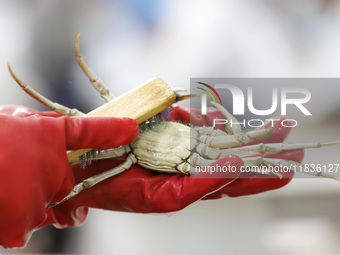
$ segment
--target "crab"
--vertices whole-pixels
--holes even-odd
[[[303,164],[290,160],[274,158],[268,158],[261,156],[267,152],[280,152],[327,146],[340,144],[340,141],[325,143],[286,144],[282,143],[259,143],[251,146],[247,144],[270,136],[276,124],[273,119],[271,126],[267,125],[265,128],[257,129],[244,133],[241,126],[236,124],[238,120],[221,105],[215,103],[216,107],[227,120],[224,131],[208,127],[202,127],[164,120],[161,114],[155,116],[140,125],[141,131],[137,140],[130,144],[102,151],[93,150],[85,154],[73,163],[85,164],[91,161],[127,155],[124,163],[106,172],[91,177],[76,185],[71,193],[59,202],[48,206],[54,206],[72,197],[104,180],[120,173],[130,168],[134,163],[151,170],[170,173],[193,174],[199,172],[217,160],[230,155],[235,155],[241,157],[244,163],[243,171],[249,167],[251,171],[263,174],[275,174],[281,176],[278,172],[264,170],[262,166],[288,167],[291,171],[291,167],[299,167],[303,170],[308,169]],[[85,114],[76,109],[71,109],[53,102],[49,100],[21,81],[13,72],[8,64],[11,75],[24,91],[49,108],[64,115],[71,116],[82,116]],[[85,60],[79,49],[79,33],[75,43],[76,55],[79,65],[106,103],[114,98],[112,93],[94,73]],[[340,180],[339,178],[320,171],[304,171],[309,174]],[[233,126],[227,123],[234,123]]]

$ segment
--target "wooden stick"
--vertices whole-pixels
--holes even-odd
[[[134,119],[139,123],[141,123],[164,110],[176,102],[176,96],[172,89],[165,82],[159,78],[154,78],[130,91],[122,95],[88,113],[83,117],[129,117]],[[68,151],[67,156],[70,164],[77,162],[80,156],[91,150],[90,148],[88,149],[84,149],[73,151]]]

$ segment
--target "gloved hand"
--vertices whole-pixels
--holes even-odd
[[[46,211],[45,207],[52,201],[59,201],[73,189],[75,183],[73,173],[66,156],[66,150],[72,149],[89,148],[106,149],[129,143],[135,140],[139,132],[138,124],[134,120],[126,118],[93,118],[63,117],[52,112],[42,113],[22,107],[10,106],[0,106],[0,138],[2,150],[0,156],[0,245],[7,247],[23,247],[32,233],[37,228],[50,223],[51,216],[53,212],[52,208]]]
[[[177,211],[184,208],[190,204],[218,190],[231,183],[241,174],[240,168],[243,164],[240,158],[233,156],[228,156],[217,161],[213,165],[225,166],[235,166],[236,172],[216,173],[212,174],[206,173],[197,173],[197,178],[193,178],[187,175],[177,174],[167,174],[145,169],[136,165],[122,173],[113,177],[107,179],[88,189],[81,192],[76,196],[54,207],[52,223],[57,227],[63,227],[81,224],[85,220],[88,207],[119,211],[148,213],[153,212],[168,212]],[[122,158],[111,159],[94,161],[91,165],[84,170],[78,166],[73,166],[73,170],[76,178],[76,183],[96,174],[109,170],[122,163],[126,159]]]
[[[289,182],[292,175],[283,172],[285,179],[266,179],[255,174],[248,174],[247,178],[238,178],[240,174],[239,170],[243,162],[237,157],[229,156],[214,163],[236,166],[237,171],[233,173],[215,174],[215,178],[192,178],[188,176],[158,173],[136,166],[114,177],[108,179],[87,190],[82,191],[79,195],[57,206],[44,211],[45,219],[40,221],[40,227],[50,224],[60,227],[74,226],[84,222],[89,207],[123,211],[144,212],[166,212],[179,210],[200,199],[214,199],[226,195],[233,196],[253,194],[280,187]],[[123,158],[96,161],[85,170],[76,165],[72,167],[73,172],[77,183],[89,177],[112,168],[122,163]],[[286,128],[277,126],[267,140],[273,142],[283,141],[290,130]],[[175,107],[172,111],[171,118],[179,119],[184,122],[190,118],[188,109]],[[71,186],[64,192],[59,192],[58,196],[50,196],[49,201],[54,201],[62,197],[71,190]],[[34,112],[34,117],[40,115],[56,117],[60,115],[53,113],[42,113]],[[19,109],[11,110],[12,115],[28,116],[33,114],[24,115]],[[302,159],[303,151],[298,151],[293,155],[297,161]],[[279,157],[291,159],[293,153],[280,153]],[[203,125],[205,120],[198,115],[196,125]],[[20,228],[30,234],[32,227]],[[212,114],[220,118],[218,111]],[[11,246],[19,246],[17,241]],[[201,177],[204,177],[205,173],[200,173]],[[45,205],[49,203],[45,201]]]
[[[75,197],[59,205],[54,208],[54,221],[58,227],[62,227],[79,224],[84,220],[88,207],[99,208],[111,210],[146,213],[151,212],[167,212],[179,210],[200,199],[215,199],[224,196],[235,196],[248,195],[279,188],[287,184],[294,175],[290,172],[288,173],[282,172],[283,178],[275,177],[270,177],[252,173],[242,173],[242,178],[239,178],[240,172],[232,174],[227,172],[222,179],[196,178],[178,174],[166,174],[144,169],[135,165],[128,170],[116,176],[110,178],[100,183],[88,190],[83,191]],[[199,112],[188,108],[178,107],[173,107],[169,119],[174,120],[179,120],[190,123],[190,112],[193,114],[192,119],[196,125],[211,125],[213,118],[224,118],[219,111],[211,109],[209,113],[206,117],[202,117]],[[84,170],[78,166],[74,166],[73,169],[77,183],[89,177],[112,168],[122,163],[124,158],[116,159],[102,160],[94,162]],[[288,134],[290,129],[277,124],[269,137],[256,142],[282,142]],[[303,150],[280,153],[266,153],[265,156],[279,158],[301,161],[303,157]],[[228,164],[234,166],[239,170],[243,163],[238,157],[231,156],[214,163],[217,165]],[[215,177],[219,177],[217,173]],[[203,175],[206,173],[199,173]]]

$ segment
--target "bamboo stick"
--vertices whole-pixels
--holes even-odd
[[[85,115],[84,117],[129,117],[134,119],[139,123],[141,123],[164,110],[176,102],[176,96],[172,89],[165,82],[159,78],[154,78],[150,80],[130,91],[108,102]],[[73,151],[68,151],[67,156],[70,163],[71,164],[78,161],[79,157],[92,149],[90,148]]]

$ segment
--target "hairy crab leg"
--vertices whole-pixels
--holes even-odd
[[[84,166],[87,164],[91,164],[92,159],[93,160],[99,160],[111,158],[119,157],[123,156],[131,151],[131,149],[129,145],[123,145],[118,147],[104,150],[92,150],[84,154],[80,157],[79,157],[78,161],[76,161],[72,164],[81,164],[79,165]]]
[[[24,91],[36,100],[42,104],[46,106],[52,110],[57,112],[63,115],[72,116],[82,116],[85,114],[76,109],[72,109],[54,102],[53,102],[42,95],[33,89],[27,84],[24,83],[15,75],[10,66],[8,62],[8,68],[10,73],[13,78],[20,86]]]
[[[137,162],[136,157],[131,153],[130,153],[127,158],[125,162],[118,166],[112,169],[102,173],[93,176],[86,179],[80,183],[76,185],[71,193],[60,201],[56,203],[52,203],[47,206],[47,208],[49,208],[57,205],[79,194],[82,190],[87,189],[88,189],[101,182],[104,180],[116,175],[128,169],[134,164]]]
[[[78,34],[75,41],[75,48],[77,60],[79,65],[84,73],[89,79],[89,80],[93,86],[99,93],[102,98],[107,102],[111,101],[114,97],[114,96],[111,92],[103,83],[100,79],[89,66],[86,61],[82,54],[80,53],[79,46],[79,38],[80,34]]]
[[[244,134],[245,133],[240,133],[232,135],[228,135],[228,134],[221,136],[211,136],[203,135],[199,137],[199,141],[206,144],[207,145],[214,148],[228,148],[237,146],[249,143],[269,136],[274,128],[275,127],[267,127],[269,128],[260,129],[256,129],[248,132]]]
[[[115,97],[112,93],[108,87],[107,88],[98,76],[97,76],[91,68],[86,61],[84,57],[81,53],[79,47],[79,40],[80,34],[78,34],[75,41],[75,49],[76,53],[77,61],[84,74],[88,77],[92,85],[98,92],[103,99],[107,102],[108,102],[114,99]],[[195,95],[186,94],[182,95],[176,94],[179,92],[184,92],[188,91],[184,88],[174,88],[172,89],[176,95],[177,101],[185,100],[186,99],[199,96],[200,95],[193,94]]]
[[[196,128],[200,135],[199,140],[201,142],[212,148],[228,148],[237,146],[249,143],[269,136],[274,128],[274,124],[270,127],[261,129],[257,129],[250,131],[244,134],[241,126],[235,117],[227,111],[224,107],[217,103],[215,105],[226,119],[227,120],[226,125],[226,129],[227,133],[220,131],[216,131],[212,128],[210,128],[208,134],[205,128]]]
[[[233,155],[241,157],[244,157],[258,154],[262,154],[266,152],[280,152],[287,151],[304,149],[313,148],[318,148],[328,146],[339,145],[340,141],[333,141],[335,142],[322,143],[318,142],[312,143],[290,144],[280,143],[274,143],[266,144],[262,143],[248,146],[226,149],[212,148],[206,145],[201,143],[196,147],[196,151],[201,155],[210,159],[219,159],[224,157],[228,155]]]
[[[216,108],[219,109],[222,114],[228,121],[226,124],[226,130],[228,134],[238,134],[243,132],[242,128],[237,119],[230,113],[221,105],[217,103],[213,102],[210,103],[215,104]]]
[[[56,112],[66,116],[83,116],[86,114],[82,112],[75,108],[70,108],[52,101],[45,97],[41,94],[20,80],[14,73],[11,68],[9,62],[8,64],[8,68],[10,73],[12,77],[23,90],[33,98],[45,106]],[[176,102],[197,96],[198,95],[189,95],[191,94],[180,95],[175,92],[179,90],[179,89],[176,89],[174,91],[176,94]],[[181,90],[181,91],[186,89],[180,89]]]
[[[26,93],[42,104],[46,106],[52,110],[57,112],[63,115],[70,116],[83,116],[86,115],[77,109],[72,109],[52,101],[42,95],[38,92],[33,89],[27,84],[24,83],[14,74],[8,62],[8,68],[10,73],[13,78]],[[110,91],[95,74],[89,66],[83,56],[80,52],[79,47],[79,38],[80,34],[78,34],[75,41],[75,48],[77,60],[79,65],[85,74],[89,79],[91,83],[96,89],[104,100],[108,102],[114,99],[114,95]],[[194,97],[199,95],[192,95],[188,94],[180,95],[176,92],[186,92],[186,89],[182,88],[174,88],[173,90],[176,95],[176,102],[183,100]]]

